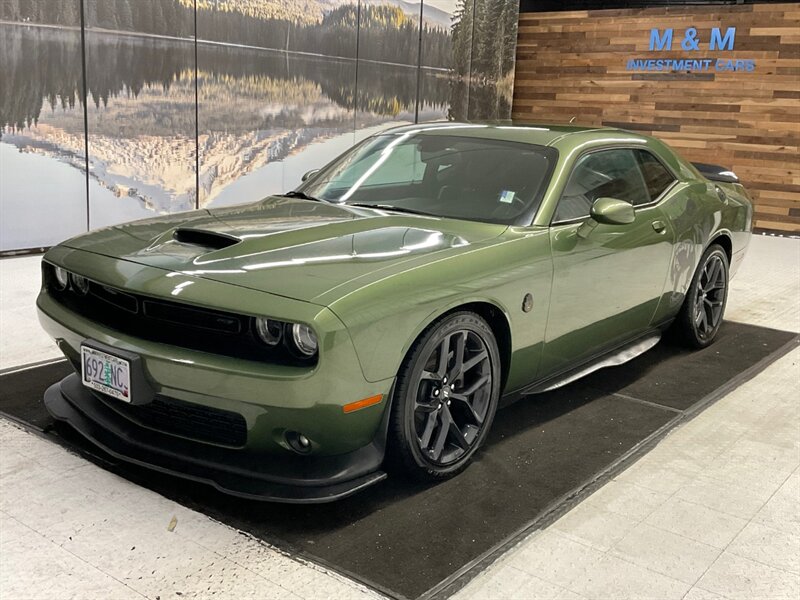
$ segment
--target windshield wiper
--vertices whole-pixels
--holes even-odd
[[[378,209],[418,215],[432,216],[436,216],[431,213],[409,208],[390,205],[382,204],[356,203],[347,203],[344,205],[349,206]]]
[[[322,202],[329,202],[327,201],[307,194],[301,191],[294,190],[282,194],[278,194],[279,197],[295,198],[313,201]]]

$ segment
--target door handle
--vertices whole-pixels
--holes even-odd
[[[655,220],[657,221],[652,222],[652,226],[655,231],[660,234],[665,232],[666,230],[666,225],[663,221],[659,220]]]

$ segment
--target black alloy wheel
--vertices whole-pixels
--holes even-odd
[[[389,451],[407,471],[422,479],[439,479],[454,475],[466,467],[474,453],[485,439],[496,411],[500,390],[500,367],[497,343],[487,323],[475,313],[459,312],[448,316],[424,333],[411,349],[399,376],[394,397]]]
[[[723,262],[723,258],[716,254],[711,254],[704,266],[698,284],[695,290],[695,312],[694,321],[700,337],[707,338],[714,335],[721,321],[725,301],[727,285],[727,267]]]
[[[712,245],[706,251],[701,259],[686,296],[683,306],[676,322],[676,327],[681,337],[691,346],[698,348],[706,347],[714,341],[721,325],[727,300],[729,276],[728,256],[720,245]]]

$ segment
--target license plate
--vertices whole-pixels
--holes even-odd
[[[82,381],[85,386],[126,402],[131,402],[130,377],[130,363],[126,360],[86,346],[81,346],[82,368]]]

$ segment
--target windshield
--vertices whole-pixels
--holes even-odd
[[[417,131],[408,133],[380,135],[366,140],[346,153],[310,179],[297,190],[308,196],[335,203],[382,208],[414,213],[503,224],[530,224],[546,188],[557,154],[554,148],[517,142],[438,134],[427,134]]]

